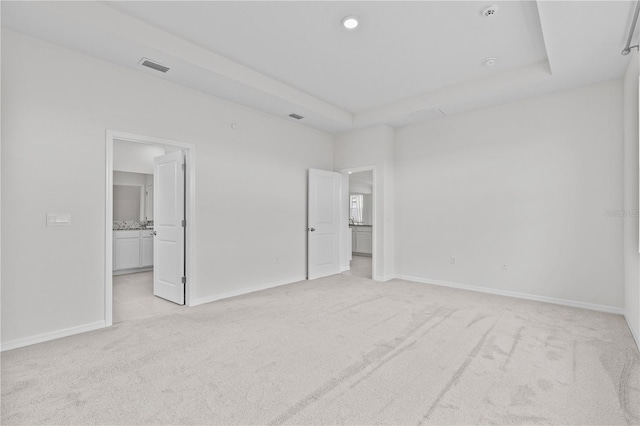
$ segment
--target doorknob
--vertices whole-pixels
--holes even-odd
[[[316,231],[315,230],[315,228],[310,228],[309,230],[312,232]]]

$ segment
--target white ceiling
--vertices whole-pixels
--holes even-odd
[[[140,20],[156,26],[320,98],[350,112],[359,112],[414,95],[488,75],[497,71],[483,66],[482,59],[492,56],[500,58],[496,69],[505,70],[531,65],[547,59],[535,2],[511,2],[500,5],[499,14],[488,19],[480,15],[483,4],[468,2],[382,2],[362,4],[351,2],[115,2],[109,5]],[[362,23],[356,31],[346,31],[341,26],[341,19],[348,15],[357,15]]]
[[[215,1],[117,2],[2,2],[2,25],[164,79],[286,118],[292,112],[305,116],[300,122],[332,133],[382,123],[399,126],[623,76],[630,57],[620,56],[630,24],[635,1],[484,1],[280,2]],[[141,57],[148,57],[172,68],[166,75],[138,66]],[[356,31],[345,31],[339,24],[345,15],[357,15],[361,23]],[[499,13],[486,19],[479,12],[488,4],[497,4]],[[482,59],[493,56],[498,60],[493,67],[482,66]]]

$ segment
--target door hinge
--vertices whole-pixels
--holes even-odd
[[[182,277],[181,278],[181,282],[182,284],[186,284],[186,277],[184,276]]]
[[[182,227],[186,227],[186,220],[182,220],[181,225]]]
[[[186,164],[184,163],[182,163],[181,167],[184,172],[186,169]]]

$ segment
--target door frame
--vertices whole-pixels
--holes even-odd
[[[377,242],[380,228],[379,217],[377,213],[377,200],[378,196],[377,185],[377,173],[376,166],[362,166],[360,167],[356,167],[340,169],[339,172],[344,176],[348,176],[352,173],[371,171],[373,183],[372,192],[372,221],[373,225],[372,234],[372,280],[378,281],[377,279]],[[347,216],[341,216],[341,221],[346,222],[346,232],[344,225],[341,228],[341,264],[343,259],[342,256],[348,256],[344,242],[349,236],[350,229],[349,226],[349,220]],[[349,189],[347,186],[346,191],[346,195],[341,201],[341,210],[344,212],[348,207]],[[346,201],[348,205],[342,206]],[[342,255],[342,251],[346,252]],[[348,232],[344,235],[342,234]]]
[[[196,233],[195,208],[195,145],[161,138],[134,134],[113,130],[106,130],[106,174],[105,197],[106,202],[104,230],[105,240],[105,270],[104,291],[105,301],[104,305],[105,311],[105,326],[109,328],[113,323],[113,214],[113,152],[114,140],[120,140],[128,142],[166,147],[178,148],[185,152],[186,171],[185,182],[185,218],[187,225],[185,229],[185,254],[186,258],[185,265],[187,280],[185,287],[185,306],[194,306],[194,290],[196,285],[195,276],[195,250],[194,237]]]

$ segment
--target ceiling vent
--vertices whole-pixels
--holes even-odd
[[[304,117],[300,115],[293,113],[288,115],[290,116],[289,117],[293,118],[297,120],[303,119]]]
[[[491,67],[490,66],[496,65],[495,64],[498,58],[493,57],[490,57],[486,58],[482,61],[483,65]]]
[[[142,66],[150,68],[163,73],[166,73],[170,68],[165,66],[146,58],[142,58],[139,64]]]
[[[495,5],[491,5],[484,8],[481,12],[482,16],[486,17],[490,17],[495,15],[497,13],[498,9],[499,8]]]

